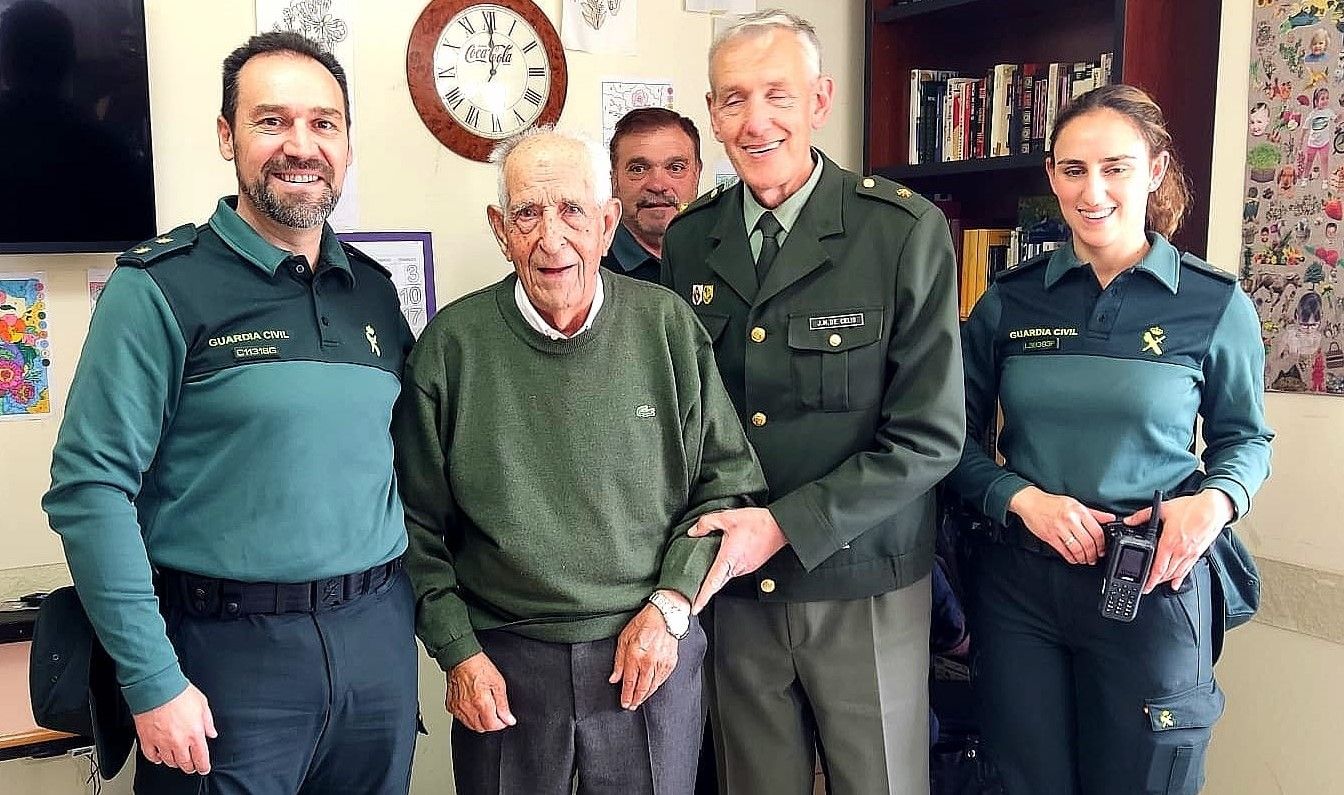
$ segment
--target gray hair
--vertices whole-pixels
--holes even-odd
[[[800,16],[778,8],[768,8],[741,17],[716,37],[709,50],[709,64],[713,64],[714,59],[721,47],[733,40],[747,36],[759,36],[776,29],[790,31],[797,35],[812,79],[822,74],[821,48],[820,41],[812,24]]]
[[[506,182],[506,165],[508,160],[519,147],[526,142],[542,138],[552,138],[580,146],[586,154],[593,187],[593,200],[596,205],[601,205],[612,197],[611,167],[605,150],[594,140],[586,134],[565,130],[557,130],[551,124],[527,129],[502,141],[493,150],[488,160],[497,168],[497,190],[498,206],[505,211],[509,206],[508,188]]]

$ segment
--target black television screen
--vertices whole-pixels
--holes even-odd
[[[0,253],[117,251],[155,234],[155,217],[143,0],[0,0]]]

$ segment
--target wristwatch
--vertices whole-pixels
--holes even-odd
[[[661,591],[655,591],[649,597],[647,601],[655,607],[662,613],[668,632],[679,641],[683,639],[688,635],[690,627],[690,610]]]

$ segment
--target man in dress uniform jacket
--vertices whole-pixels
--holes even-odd
[[[719,37],[711,48],[709,106],[715,137],[722,142],[742,181],[701,197],[671,224],[664,240],[664,282],[690,303],[714,340],[717,363],[766,474],[771,500],[764,505],[703,516],[692,533],[722,533],[723,543],[694,607],[699,610],[715,590],[710,686],[722,791],[729,793],[811,793],[814,753],[820,749],[832,793],[928,793],[927,665],[935,509],[932,489],[959,459],[965,424],[956,306],[954,253],[945,219],[928,201],[885,179],[850,174],[811,146],[811,132],[824,124],[832,109],[834,82],[822,73],[817,35],[806,21],[775,9],[749,15]]]

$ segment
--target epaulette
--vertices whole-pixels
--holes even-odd
[[[994,282],[1004,281],[1019,276],[1023,273],[1034,270],[1050,261],[1053,251],[1046,251],[1012,267],[1000,271],[992,277]]]
[[[348,258],[355,259],[374,268],[389,279],[392,279],[392,274],[382,264],[353,245],[347,242],[342,241],[341,244]]]
[[[929,208],[935,206],[929,200],[907,187],[881,176],[866,176],[858,179],[856,193],[863,196],[880,200],[904,210],[917,218],[923,215]]]
[[[678,220],[717,203],[720,197],[726,195],[736,183],[732,182],[725,184],[720,184],[698,197],[680,210],[673,220]]]
[[[1181,264],[1196,270],[1222,281],[1229,283],[1233,283],[1237,281],[1236,275],[1232,273],[1213,266],[1196,256],[1188,252],[1181,255]]]
[[[195,225],[187,223],[159,236],[145,241],[118,255],[115,264],[143,268],[148,267],[167,258],[171,255],[191,249],[197,241],[197,230]]]

